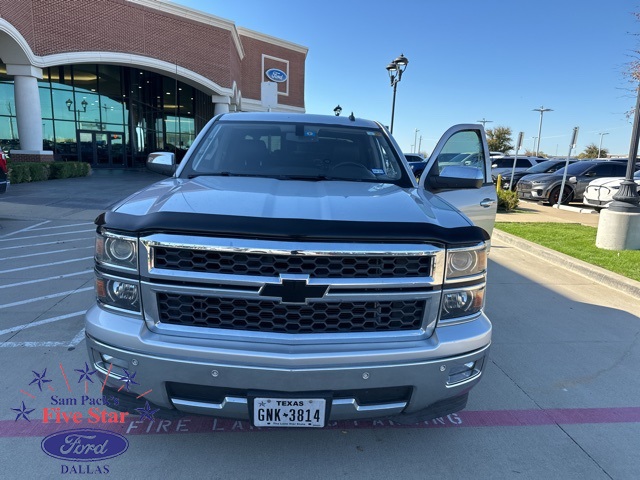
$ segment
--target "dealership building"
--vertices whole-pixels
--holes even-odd
[[[136,167],[142,165],[151,151],[173,151],[180,158],[206,123],[217,113],[244,111],[304,112],[304,85],[307,48],[288,41],[236,26],[234,22],[162,0],[0,0],[0,146],[16,161],[84,161],[95,167]]]

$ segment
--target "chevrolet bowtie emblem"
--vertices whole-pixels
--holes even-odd
[[[280,284],[267,284],[262,287],[259,293],[260,296],[269,297],[275,297],[279,298],[281,303],[300,304],[306,304],[307,300],[313,298],[322,298],[328,290],[328,285],[308,285],[307,280],[288,280],[284,279]]]

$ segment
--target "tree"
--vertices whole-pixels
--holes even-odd
[[[598,158],[599,148],[595,143],[591,143],[585,147],[584,151],[577,156],[581,159],[586,158]],[[600,158],[606,157],[609,152],[605,147],[600,150]]]
[[[511,136],[512,132],[511,128],[502,126],[498,126],[493,129],[487,129],[486,132],[487,140],[490,151],[497,151],[507,153],[513,149],[512,140]]]
[[[536,152],[531,150],[526,149],[524,155],[527,156],[536,156]],[[537,155],[537,156],[547,158],[549,158],[547,154],[541,151],[539,151]]]

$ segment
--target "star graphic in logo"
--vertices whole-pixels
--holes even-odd
[[[260,401],[262,402],[259,402],[259,406],[263,407],[267,405],[266,404],[264,401]]]
[[[22,401],[21,408],[12,408],[13,411],[18,412],[18,414],[16,417],[15,421],[17,421],[21,417],[30,422],[28,415],[34,411],[36,409],[27,409],[24,403],[24,401]]]
[[[80,375],[78,382],[79,383],[83,380],[87,380],[93,384],[93,380],[91,379],[91,375],[95,374],[97,370],[90,371],[87,362],[85,362],[85,368],[84,370],[80,369],[74,369],[74,371],[78,372]]]
[[[128,391],[130,390],[130,386],[131,384],[135,385],[139,385],[139,383],[134,381],[135,375],[136,377],[137,372],[130,373],[125,369],[123,369],[125,375],[124,376],[121,380],[121,381],[125,382],[127,392]]]
[[[150,420],[152,423],[154,420],[154,416],[153,416],[159,409],[152,410],[150,405],[148,401],[145,402],[145,407],[143,408],[136,408],[135,410],[139,412],[140,414],[140,419],[141,421],[145,419],[146,418]]]
[[[39,375],[36,371],[32,371],[35,377],[29,384],[30,385],[37,383],[37,385],[40,391],[42,391],[42,384],[46,383],[51,382],[51,380],[45,378],[46,376],[47,369],[45,368],[43,372]]]

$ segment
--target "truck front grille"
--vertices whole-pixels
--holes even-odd
[[[153,250],[153,260],[155,268],[185,272],[201,272],[213,274],[222,274],[273,277],[282,274],[304,274],[314,278],[385,278],[428,277],[432,275],[432,256],[384,256],[380,255],[364,256],[322,255],[282,255],[174,248],[155,246]]]
[[[305,334],[310,333],[338,333],[416,330],[422,326],[426,300],[365,301],[337,302],[319,302],[306,305],[288,304],[264,300],[199,296],[159,292],[157,297],[160,322],[175,325],[264,332]]]

